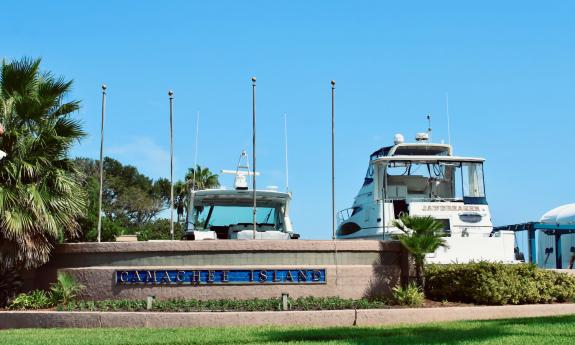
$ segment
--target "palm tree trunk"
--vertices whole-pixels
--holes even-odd
[[[415,264],[416,274],[416,282],[418,286],[422,289],[424,288],[424,282],[423,271],[422,266],[423,268],[423,262],[417,260]]]

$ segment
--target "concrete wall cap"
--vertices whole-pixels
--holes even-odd
[[[344,252],[357,251],[370,251],[377,252],[381,251],[396,252],[400,251],[402,245],[397,241],[353,240],[336,241],[328,240],[222,240],[206,241],[173,241],[151,242],[101,242],[69,243],[56,245],[55,253],[76,253],[127,252],[239,252],[332,252],[336,250]]]

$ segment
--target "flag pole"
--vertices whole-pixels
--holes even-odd
[[[257,214],[256,191],[256,77],[252,77],[252,123],[253,139],[252,137],[253,150],[252,154],[253,166],[252,186],[253,192],[253,239],[256,239],[257,223]]]
[[[174,201],[173,172],[173,96],[174,92],[171,90],[169,90],[168,95],[169,95],[170,125],[170,239],[174,241],[174,228],[173,217]]]
[[[335,156],[334,152],[335,148],[335,105],[334,101],[335,89],[335,81],[331,79],[331,159],[332,163],[331,170],[332,179],[331,183],[332,195],[332,239],[335,240],[336,236],[336,231],[335,198]]]
[[[100,157],[100,175],[99,198],[98,218],[97,233],[97,242],[101,242],[102,213],[102,206],[103,184],[103,165],[104,161],[103,158],[104,136],[104,127],[105,113],[106,95],[106,91],[107,87],[104,83],[101,87],[102,89],[102,99],[101,122],[101,134]]]

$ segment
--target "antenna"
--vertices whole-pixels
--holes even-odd
[[[431,114],[428,114],[427,116],[428,124],[428,128],[429,142],[431,142],[432,136],[431,118]]]
[[[188,212],[186,212],[186,231],[190,224],[189,217],[189,211],[193,208],[194,198],[194,193],[196,186],[195,178],[196,174],[197,166],[198,146],[199,128],[199,121],[200,113],[198,110],[197,112],[196,127],[195,146],[194,161],[192,179],[192,187],[190,191],[190,196]]]
[[[286,192],[290,191],[289,190],[289,180],[288,159],[288,142],[287,121],[287,113],[288,112],[284,113],[284,128],[285,148],[285,168],[286,188]]]
[[[447,91],[446,94],[446,110],[447,122],[448,140],[448,144],[451,145],[451,138],[450,123],[449,104],[449,99]]]
[[[195,186],[195,177],[197,165],[198,147],[199,127],[200,112],[198,111],[197,110],[196,129],[195,145],[194,162],[193,178],[192,181],[194,188]]]

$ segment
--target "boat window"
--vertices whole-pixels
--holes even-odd
[[[411,199],[450,199],[454,198],[454,186],[453,173],[456,166],[448,166],[438,162],[421,163],[406,161],[395,161],[388,164],[387,169],[386,184],[387,190],[386,195],[386,199],[398,200]]]
[[[432,162],[394,161],[389,163],[386,169],[385,194],[386,200],[458,200],[473,204],[486,204],[483,174],[483,164],[479,162],[460,162],[454,161]]]
[[[463,189],[463,196],[466,197],[481,198],[485,197],[484,183],[483,174],[483,168],[481,163],[463,163],[462,169]]]
[[[364,182],[363,186],[365,186],[370,184],[373,182],[374,168],[372,164],[369,164],[366,174],[365,179],[364,177]]]
[[[239,206],[218,205],[214,206],[196,207],[194,211],[194,224],[196,229],[209,229],[213,227],[228,227],[232,225],[243,224],[253,224],[253,210],[252,206]],[[260,225],[272,226],[276,228],[281,226],[280,218],[277,214],[281,213],[281,208],[269,207],[257,207],[256,222]]]
[[[465,203],[472,204],[486,204],[483,170],[483,163],[461,162],[454,173],[455,177],[456,197],[463,200]]]

